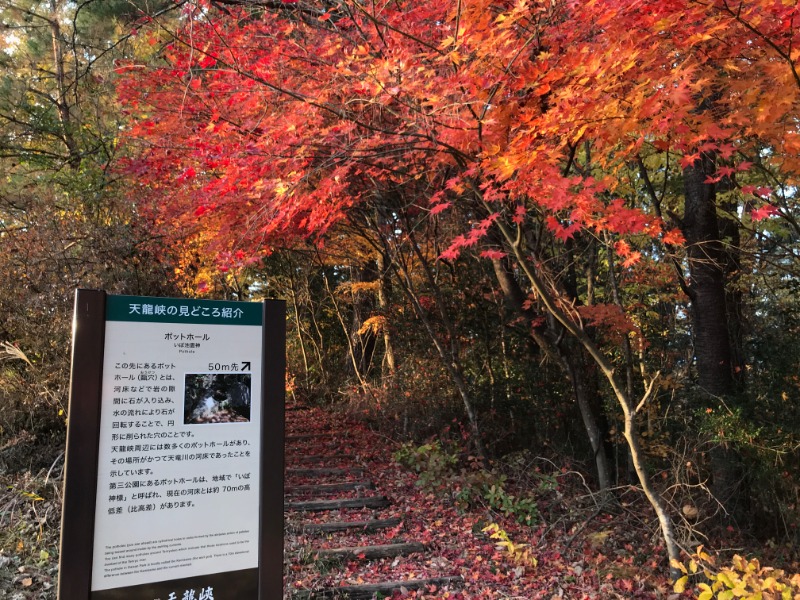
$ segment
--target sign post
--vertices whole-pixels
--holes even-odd
[[[79,290],[76,297],[58,600],[276,600],[282,597],[283,527],[283,429],[285,353],[285,303],[278,301],[250,303],[108,295],[101,291]]]

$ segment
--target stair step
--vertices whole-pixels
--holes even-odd
[[[291,529],[297,532],[310,533],[332,533],[351,530],[358,530],[367,533],[398,526],[402,522],[400,518],[389,518],[385,519],[358,521],[348,521],[321,523],[305,523]]]
[[[369,546],[347,547],[332,549],[319,550],[315,552],[317,559],[326,562],[334,561],[341,562],[352,560],[373,560],[385,558],[392,558],[400,556],[406,556],[410,554],[424,552],[425,548],[424,544],[417,542],[405,542],[400,543]]]
[[[284,489],[286,494],[318,493],[325,494],[323,493],[355,490],[361,489],[368,490],[374,490],[375,486],[373,482],[365,480],[366,481],[344,482],[323,484],[288,486]]]
[[[364,475],[364,468],[288,468],[286,471],[287,475],[310,476],[339,475]]]
[[[329,455],[321,455],[307,456],[295,457],[293,460],[300,463],[318,463],[323,461],[338,460],[356,460],[357,456],[349,454],[333,454]]]
[[[390,506],[391,502],[384,496],[347,499],[323,500],[318,500],[303,502],[289,502],[284,504],[284,509],[297,511],[312,512],[324,511],[353,508],[384,508]]]
[[[285,444],[285,450],[287,454],[300,454],[305,453],[308,449],[307,445],[297,446],[290,446]],[[338,441],[334,441],[332,442],[321,443],[314,444],[319,448],[326,449],[330,450],[339,448],[342,444]]]
[[[322,439],[329,439],[334,436],[334,432],[319,432],[315,433],[307,433],[289,434],[285,436],[285,442],[294,441],[304,441]],[[342,433],[341,436],[346,437],[346,433]]]
[[[404,589],[410,591],[423,589],[432,586],[440,587],[445,586],[459,586],[463,583],[463,579],[460,575],[434,578],[402,581],[395,581],[382,583],[335,587],[311,591],[297,591],[292,594],[292,600],[332,600],[338,598],[353,600],[370,600],[376,596],[390,597],[393,593]]]

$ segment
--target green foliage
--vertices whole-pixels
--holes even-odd
[[[416,447],[412,444],[403,444],[400,449],[395,452],[394,458],[399,464],[416,472],[419,476],[417,485],[424,488],[434,488],[449,480],[453,477],[458,461],[458,453],[452,448],[448,448],[438,440]]]
[[[731,408],[724,406],[719,406],[715,408],[708,408],[700,412],[699,425],[700,433],[708,436],[713,443],[732,443],[742,446],[751,444],[762,435],[763,428],[751,418],[746,417],[742,405]]]
[[[765,539],[782,540],[796,543],[800,521],[800,508],[795,501],[797,476],[800,471],[800,458],[796,451],[800,433],[795,394],[790,386],[784,394],[773,394],[760,387],[764,382],[755,381],[752,388],[726,401],[701,399],[688,390],[690,404],[702,406],[682,415],[679,411],[672,415],[671,426],[677,428],[672,433],[672,439],[682,439],[687,446],[692,445],[697,450],[689,458],[697,469],[696,477],[711,479],[710,456],[715,449],[722,448],[732,456],[742,490],[750,493],[744,508],[749,522],[759,522],[756,533]],[[687,455],[679,458],[685,462]]]
[[[475,466],[471,468],[459,468],[459,456],[456,448],[436,440],[419,446],[409,443],[403,444],[394,454],[395,461],[418,474],[416,485],[430,491],[439,491],[443,493],[452,493],[458,507],[466,509],[481,505],[496,514],[516,520],[519,524],[531,526],[539,522],[540,516],[536,498],[532,495],[514,494],[509,491],[510,484],[506,475],[495,471],[488,471]],[[544,492],[554,489],[556,485],[554,478],[541,476],[536,492]]]
[[[152,232],[142,225],[142,216],[131,204],[121,200],[120,190],[127,184],[116,179],[110,163],[121,155],[118,140],[123,118],[114,101],[114,61],[136,54],[136,40],[130,37],[132,22],[148,5],[157,11],[169,5],[167,1],[51,2],[22,1],[0,5],[3,25],[11,34],[2,38],[0,89],[0,273],[0,340],[26,356],[0,356],[0,381],[0,448],[7,442],[16,446],[23,433],[31,434],[44,444],[50,436],[63,436],[69,378],[69,353],[75,288],[105,289],[109,292],[153,295],[174,294],[171,278],[156,254],[149,254],[144,248]]]
[[[483,498],[491,509],[502,514],[507,517],[512,517],[522,524],[532,525],[539,521],[539,513],[536,501],[530,497],[517,497],[512,494],[508,493],[503,486],[493,485],[484,490]]]

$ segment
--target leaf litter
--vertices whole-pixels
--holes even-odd
[[[352,509],[314,513],[288,512],[286,518],[287,595],[294,591],[461,575],[464,584],[419,590],[405,589],[395,593],[395,598],[502,599],[676,599],[667,576],[668,570],[655,525],[642,499],[626,498],[624,505],[616,503],[603,508],[569,469],[554,469],[558,490],[537,497],[540,520],[532,526],[520,524],[510,515],[501,514],[485,505],[458,505],[458,487],[418,485],[419,475],[395,462],[392,457],[399,445],[355,422],[334,422],[338,417],[317,408],[287,415],[290,431],[299,434],[340,429],[345,436],[340,449],[356,457],[347,466],[364,468],[366,477],[299,477],[287,474],[287,486],[369,479],[375,482],[376,490],[337,492],[335,498],[350,498],[368,495],[386,495],[393,504],[384,510]],[[314,551],[402,542],[422,542],[426,549],[423,553],[373,560],[354,559],[340,564],[324,564],[315,559]],[[401,525],[371,533],[351,530],[327,534],[295,533],[292,527],[304,523],[382,519],[400,517]],[[521,563],[483,529],[494,522],[516,546],[524,546],[535,559],[536,566]],[[303,452],[320,456],[325,449],[316,447],[316,439],[310,439]],[[296,467],[299,456],[287,455],[287,466]]]

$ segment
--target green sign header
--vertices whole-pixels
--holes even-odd
[[[259,302],[241,302],[130,296],[121,296],[107,295],[106,300],[106,321],[130,321],[139,322],[231,325],[262,325],[263,317],[263,304]]]

